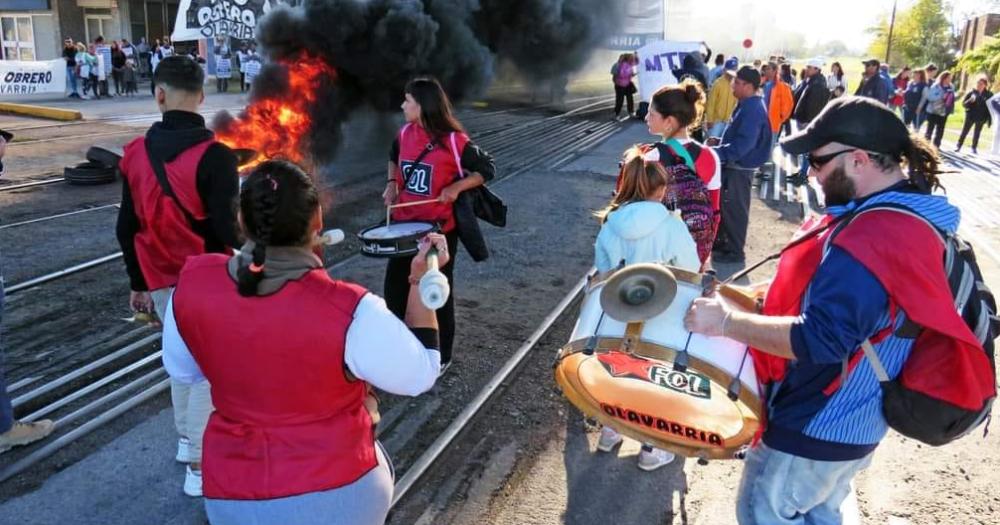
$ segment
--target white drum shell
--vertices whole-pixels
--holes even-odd
[[[745,345],[731,339],[722,337],[710,337],[699,334],[692,334],[683,327],[683,319],[692,302],[701,295],[701,287],[678,280],[677,294],[668,308],[658,315],[645,321],[640,338],[644,341],[678,351],[687,350],[691,356],[707,362],[726,372],[731,377],[739,377],[744,386],[759,397],[760,393],[752,361]],[[601,281],[589,288],[581,306],[580,314],[569,341],[588,340],[591,336],[625,338],[626,324],[603,314],[599,298],[606,281]]]

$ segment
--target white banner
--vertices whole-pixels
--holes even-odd
[[[700,42],[685,42],[665,41],[661,40],[650,43],[638,50],[639,63],[638,67],[639,89],[640,100],[648,101],[657,90],[666,85],[676,84],[678,80],[674,76],[672,70],[681,68],[684,56],[693,51],[698,51],[702,48]]]
[[[664,35],[665,20],[664,15],[664,0],[617,0],[617,8],[624,12],[624,21],[621,33],[613,34],[608,43],[609,49],[633,51],[649,42],[662,39]]]
[[[14,61],[0,60],[0,97],[14,95],[22,95],[42,93],[64,93],[66,89],[66,61],[61,59],[46,61]]]
[[[231,37],[240,40],[251,40],[255,38],[255,32],[259,20],[275,6],[283,2],[275,0],[180,0],[174,31],[171,36],[172,41],[189,41],[203,39],[210,39],[220,36]]]

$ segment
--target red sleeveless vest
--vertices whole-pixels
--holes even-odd
[[[205,240],[194,231],[188,221],[173,199],[164,194],[148,158],[144,137],[139,137],[125,146],[123,159],[120,163],[123,176],[127,181],[140,228],[134,240],[138,261],[150,291],[175,285],[181,268],[188,256],[205,254]],[[197,190],[196,179],[197,167],[207,148],[213,144],[215,140],[207,140],[192,147],[164,165],[166,174],[177,197],[196,220],[205,220],[206,214]]]
[[[345,338],[355,310],[366,291],[359,286],[333,280],[320,268],[288,283],[275,294],[264,297],[241,297],[227,270],[228,256],[213,254],[190,258],[184,268],[172,300],[178,329],[211,386],[214,409],[204,436],[203,479],[205,497],[227,499],[271,499],[331,489],[353,483],[377,465],[373,424],[364,404],[367,383],[346,378]]]
[[[455,133],[441,138],[433,150],[421,159],[420,165],[412,166],[413,162],[419,157],[432,138],[421,126],[414,124],[407,124],[402,129],[399,136],[399,167],[395,175],[399,192],[398,204],[439,198],[442,190],[460,178],[461,168],[460,163],[461,153],[470,139],[463,133]],[[442,232],[449,232],[456,227],[453,211],[453,205],[449,203],[432,203],[402,208],[397,208],[392,211],[392,219],[396,221],[427,221],[441,224]],[[404,167],[408,170],[409,178],[403,175],[402,171]]]

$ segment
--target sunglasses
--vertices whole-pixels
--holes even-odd
[[[859,150],[856,148],[852,148],[824,155],[819,155],[809,154],[809,165],[815,170],[821,170],[824,166],[837,157],[843,154]]]

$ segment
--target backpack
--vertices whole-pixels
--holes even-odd
[[[995,394],[978,410],[969,410],[932,396],[926,391],[904,385],[900,378],[905,374],[910,378],[928,377],[928,381],[919,381],[912,384],[933,385],[937,388],[973,389],[963,380],[942,381],[939,369],[923,364],[929,361],[912,359],[919,349],[916,343],[899,376],[895,380],[890,380],[869,339],[862,343],[862,349],[880,383],[882,390],[882,412],[889,426],[901,434],[933,446],[940,446],[965,436],[989,418]],[[945,245],[945,271],[956,309],[979,342],[988,359],[990,376],[995,372],[994,338],[1000,333],[1000,320],[997,316],[997,305],[993,294],[984,280],[971,245],[956,234],[944,231],[920,215],[902,205],[875,205],[858,211],[839,224],[830,235],[829,242],[852,220],[864,212],[876,210],[890,210],[919,218],[935,231]],[[908,320],[895,333],[919,334],[920,326]],[[847,361],[841,380],[841,386],[847,373]]]
[[[610,73],[616,80],[618,75],[620,67],[620,62],[616,62],[611,66]]]
[[[695,242],[700,260],[704,263],[710,255],[715,238],[715,212],[711,197],[706,185],[696,172],[689,152],[678,144],[674,146],[660,142],[656,146],[660,153],[660,160],[668,174],[668,188],[663,202],[671,211],[679,211]]]

